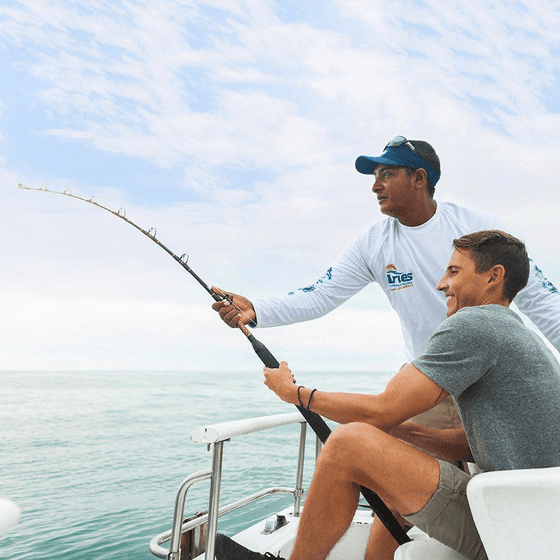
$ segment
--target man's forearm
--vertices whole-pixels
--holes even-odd
[[[279,398],[288,403],[300,405],[339,423],[361,422],[370,424],[387,432],[408,419],[434,407],[448,394],[439,386],[410,364],[398,372],[388,383],[384,392],[378,395],[316,391],[308,388],[296,386],[296,381],[286,362],[282,362],[277,370],[264,367],[265,383]]]
[[[379,399],[377,395],[370,395],[350,393],[316,391],[312,396],[312,389],[303,387],[298,391],[302,406],[307,407],[311,396],[311,409],[322,416],[341,424],[353,422],[365,422],[381,428],[387,428],[391,426],[391,419],[384,412],[380,406],[376,406]],[[300,404],[297,399],[297,393],[294,393],[293,404]]]
[[[439,429],[431,428],[411,422],[404,422],[390,431],[391,435],[426,451],[432,452],[450,461],[465,461],[474,462],[472,455],[465,433],[464,428],[450,429]]]

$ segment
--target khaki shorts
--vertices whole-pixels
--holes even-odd
[[[466,492],[467,484],[472,477],[459,469],[444,461],[438,460],[440,467],[440,479],[438,489],[426,506],[418,513],[404,517],[409,521],[433,538],[473,560],[488,560],[484,549],[474,522],[467,499]]]

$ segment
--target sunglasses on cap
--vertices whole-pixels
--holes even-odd
[[[413,144],[403,136],[399,135],[393,138],[389,141],[385,147],[386,150],[389,147],[395,147],[403,145],[407,146],[410,149],[414,152],[416,152],[417,151]]]

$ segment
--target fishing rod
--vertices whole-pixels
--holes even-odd
[[[215,301],[222,301],[226,300],[233,304],[232,298],[228,295],[223,296],[217,293],[206,284],[193,270],[188,264],[189,254],[178,256],[156,238],[156,228],[144,229],[126,217],[126,210],[122,207],[115,211],[96,202],[93,196],[88,199],[72,194],[69,190],[59,191],[50,190],[44,185],[35,189],[19,182],[18,187],[24,190],[39,191],[66,196],[91,204],[108,212],[121,219],[141,232],[164,250],[190,274],[194,277],[197,282],[212,296]],[[360,486],[361,493],[374,512],[400,546],[411,540],[381,498],[370,489]],[[240,320],[237,326],[246,337],[255,352],[264,365],[269,368],[277,369],[280,364],[264,344],[257,339]],[[300,405],[295,405],[320,440],[324,444],[331,433],[330,429],[322,417],[314,412]]]

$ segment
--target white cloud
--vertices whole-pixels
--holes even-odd
[[[73,329],[70,353],[82,367],[135,366],[139,363],[183,366],[179,342],[170,333],[179,332],[185,341],[198,338],[184,317],[197,312],[202,322],[218,319],[190,303],[212,302],[165,254],[118,220],[82,203],[17,190],[16,182],[70,189],[115,209],[125,205],[129,216],[144,227],[157,226],[159,238],[177,252],[190,252],[193,267],[209,282],[255,297],[284,292],[316,280],[358,233],[380,217],[368,177],[357,175],[352,163],[358,154],[380,152],[385,142],[396,133],[433,142],[444,166],[437,196],[500,214],[523,234],[549,278],[560,284],[559,235],[553,235],[560,192],[554,185],[554,163],[558,158],[559,116],[547,101],[557,98],[558,8],[544,1],[503,5],[429,0],[420,4],[393,0],[335,2],[318,25],[283,12],[273,1],[159,2],[157,8],[145,2],[79,4],[28,0],[0,8],[0,33],[10,66],[0,96],[2,101],[0,179],[4,203],[0,213],[4,237],[3,303],[23,329],[33,301],[42,330],[49,332],[47,317],[59,309],[60,322],[40,352],[31,354],[16,343],[16,331],[3,324],[14,364],[61,367],[62,345],[56,356],[46,350],[73,320],[70,303],[80,309],[81,328]],[[287,345],[311,356],[310,361],[326,368],[341,360],[332,349],[351,352],[358,368],[372,356],[391,368],[402,345],[396,319],[376,290],[352,300],[332,317],[280,331]],[[153,171],[153,186],[133,184],[118,164],[137,160]],[[365,354],[337,324],[359,325],[372,341]],[[53,162],[47,173],[42,158],[24,145],[27,138],[46,139]],[[101,166],[114,167],[114,182],[78,167],[93,154]],[[169,194],[158,174],[163,169],[177,170],[183,181]],[[68,173],[56,147],[70,145],[78,161]],[[229,352],[241,352],[234,332],[229,340],[218,323],[207,337],[226,338]],[[388,338],[381,339],[374,322],[391,324]],[[136,310],[142,309],[152,330],[153,345]],[[192,362],[206,363],[199,348]],[[87,339],[80,329],[96,342],[87,352]],[[111,309],[131,318],[124,324]],[[122,339],[126,352],[109,341]],[[18,90],[21,106],[10,96]]]

